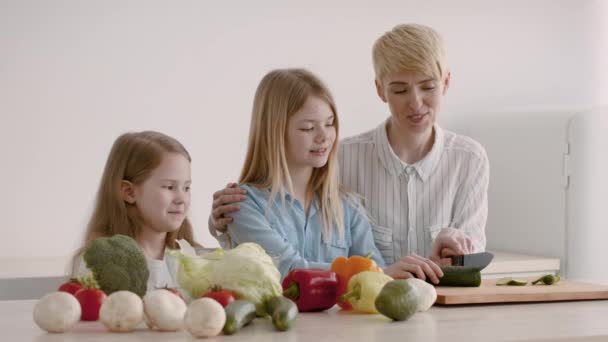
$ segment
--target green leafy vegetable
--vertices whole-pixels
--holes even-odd
[[[282,288],[280,282],[280,273],[274,264],[271,257],[267,254],[262,247],[254,243],[244,243],[231,250],[218,249],[213,252],[199,256],[195,254],[194,249],[185,240],[178,240],[181,251],[171,251],[172,255],[176,256],[179,265],[177,280],[180,287],[189,292],[191,298],[197,298],[202,294],[208,292],[213,286],[220,286],[235,293],[238,299],[245,299],[255,304],[259,316],[264,315],[264,302],[267,298],[282,295]]]
[[[126,290],[135,293],[141,297],[145,295],[147,288],[147,283],[149,275],[146,259],[135,240],[125,235],[114,235],[114,236],[100,238],[93,240],[86,250],[83,257],[87,266],[91,271],[100,288],[108,295],[117,291]]]

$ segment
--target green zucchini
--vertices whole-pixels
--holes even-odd
[[[269,299],[266,303],[266,309],[267,313],[271,316],[272,322],[276,329],[280,331],[286,331],[290,329],[294,324],[298,314],[298,310],[296,304],[290,299],[283,296],[277,296]]]
[[[244,326],[250,323],[256,316],[256,306],[252,303],[248,301],[244,300],[236,300],[228,305],[225,309],[226,315],[226,321],[224,326],[223,331],[226,335],[231,335],[237,332]]]
[[[441,269],[443,273],[443,277],[439,278],[439,282],[438,286],[472,287],[479,287],[481,284],[481,274],[479,269],[471,267],[455,266],[442,266]],[[427,276],[427,282],[430,282],[429,278]]]

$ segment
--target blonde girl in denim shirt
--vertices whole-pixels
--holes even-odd
[[[339,120],[333,99],[328,89],[315,75],[304,69],[284,69],[270,71],[261,81],[256,92],[253,107],[248,148],[239,183],[247,192],[238,212],[231,213],[233,220],[227,228],[232,247],[245,242],[258,242],[274,259],[283,277],[293,268],[328,268],[336,256],[366,255],[370,253],[378,265],[385,266],[374,241],[369,221],[351,194],[340,187],[338,179],[337,149]]]

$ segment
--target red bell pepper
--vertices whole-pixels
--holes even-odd
[[[287,275],[283,281],[282,286],[284,290],[283,295],[288,298],[292,299],[296,304],[300,312],[321,311],[328,309],[334,306],[336,302],[338,287],[338,279],[336,273],[331,271],[319,269],[294,269]]]

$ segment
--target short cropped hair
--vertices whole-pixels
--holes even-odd
[[[394,27],[391,31],[387,32],[377,39],[373,47],[373,63],[377,81],[380,80],[388,74],[398,72],[407,71],[420,73],[439,80],[443,79],[447,74],[447,63],[445,50],[443,41],[440,35],[433,29],[427,26],[416,24],[403,24]]]

